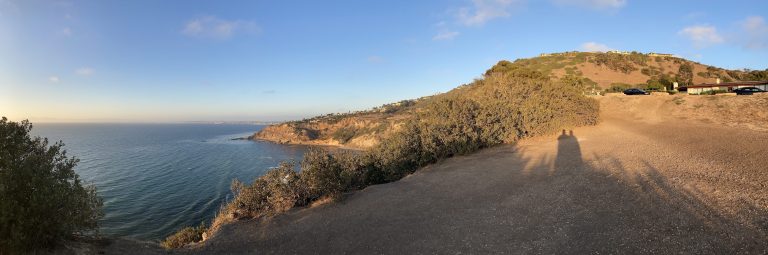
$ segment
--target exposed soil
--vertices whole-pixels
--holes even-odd
[[[657,62],[651,57],[645,66],[633,65],[638,69],[628,73],[615,70],[603,65],[599,65],[589,62],[580,63],[574,66],[576,71],[581,72],[583,77],[588,78],[597,83],[597,85],[603,88],[610,88],[612,83],[619,82],[632,85],[639,84],[646,84],[651,77],[642,73],[641,69],[646,68],[656,68],[659,72],[673,76],[679,72],[680,64],[670,60],[664,60],[661,62]],[[707,66],[699,63],[690,62],[693,68],[692,73],[693,73],[692,80],[693,84],[712,83],[716,83],[717,77],[711,77],[707,78],[696,75],[700,72],[707,72]],[[558,77],[562,77],[566,75],[566,70],[563,68],[553,70],[553,74]],[[724,72],[718,70],[718,72],[725,76]]]
[[[599,126],[576,128],[559,135],[525,140],[517,144],[499,146],[465,156],[455,157],[425,168],[397,182],[373,186],[346,196],[342,201],[312,208],[297,209],[275,218],[237,222],[223,227],[220,232],[205,242],[177,252],[202,253],[356,254],[473,253],[576,253],[649,253],[768,254],[768,132],[761,130],[765,115],[739,116],[738,108],[766,101],[766,96],[740,97],[681,97],[685,102],[678,104],[672,96],[607,96],[600,98],[603,122]],[[710,108],[706,100],[716,101],[727,106]],[[732,114],[716,112],[728,107]],[[714,112],[696,112],[700,109],[707,109]]]

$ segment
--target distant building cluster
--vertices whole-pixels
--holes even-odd
[[[554,53],[542,53],[538,56],[541,57],[545,57],[563,55],[567,55],[565,56],[572,55],[579,53],[574,51],[575,52]],[[675,57],[675,54],[659,53],[651,52],[646,55],[653,57]],[[629,55],[635,53],[639,53],[637,52],[625,51],[614,50],[610,50],[612,51],[608,51],[605,53],[614,54]]]
[[[648,54],[649,56],[654,57],[674,57],[674,54],[658,53],[657,53],[652,52]]]
[[[628,55],[632,53],[628,51],[622,51],[614,50],[610,50],[612,51],[607,51],[607,53],[617,54]]]
[[[581,52],[575,51],[568,51],[570,52],[556,53],[542,53],[539,55],[540,57],[557,56],[574,56]]]
[[[712,84],[704,84],[692,85],[687,87],[687,92],[690,94],[699,94],[704,93],[710,91],[724,91],[731,92],[735,89],[747,87],[755,87],[764,90],[768,90],[768,81],[745,81],[733,82],[721,83],[719,77],[716,83]]]

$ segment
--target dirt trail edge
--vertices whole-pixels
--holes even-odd
[[[768,253],[768,132],[719,125],[697,121],[665,118],[662,110],[646,108],[666,105],[652,100],[669,100],[651,97],[637,98],[606,98],[601,99],[603,122],[598,126],[567,130],[556,136],[538,138],[488,149],[466,156],[455,157],[425,168],[397,182],[369,187],[338,202],[314,208],[296,210],[270,219],[243,221],[225,226],[218,234],[200,245],[180,252],[201,253],[359,254],[468,253],[577,253],[695,253],[700,254]],[[623,100],[643,107],[623,107],[615,100]]]

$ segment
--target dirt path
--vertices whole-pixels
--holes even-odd
[[[185,252],[204,253],[357,254],[470,253],[700,253],[721,254],[744,253],[768,253],[768,132],[663,118],[657,115],[639,119],[637,111],[649,109],[610,106],[614,102],[604,101],[603,123],[596,127],[578,128],[559,136],[544,137],[484,150],[471,155],[452,158],[424,169],[398,182],[370,187],[355,193],[340,202],[314,208],[297,210],[268,220],[240,222],[226,226],[215,236],[200,246]],[[649,106],[662,105],[650,101]]]

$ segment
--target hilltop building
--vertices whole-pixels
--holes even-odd
[[[737,88],[748,87],[755,87],[764,90],[768,90],[768,81],[746,81],[736,82],[720,83],[719,78],[716,83],[712,84],[704,84],[692,85],[687,87],[688,94],[699,94],[704,93],[710,91],[726,91],[730,92]]]
[[[628,55],[632,52],[626,51],[620,51],[616,50],[612,50],[607,52],[608,53],[617,54]]]
[[[674,57],[674,55],[673,54],[659,53],[650,52],[648,55],[652,57]]]

